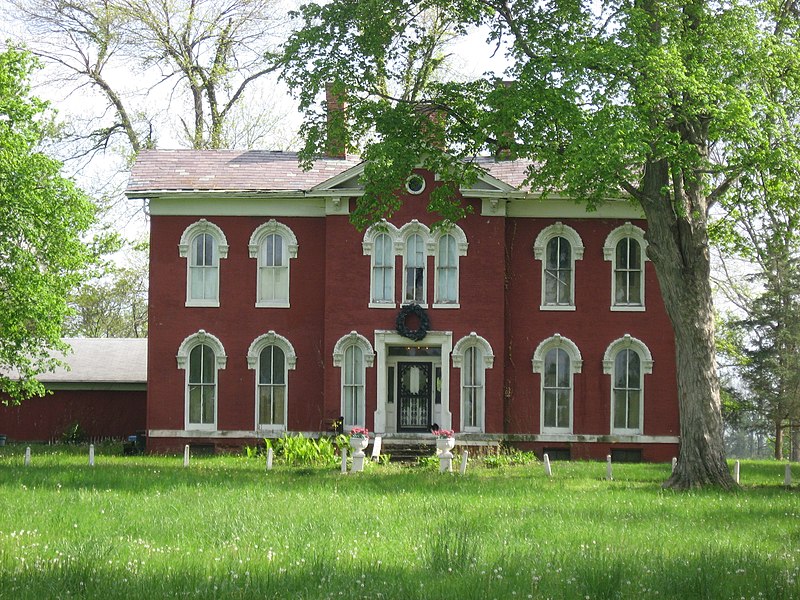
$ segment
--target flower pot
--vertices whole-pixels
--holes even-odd
[[[437,450],[441,453],[448,452],[454,448],[455,442],[455,438],[451,437],[445,438],[437,438],[436,441]]]
[[[354,436],[350,438],[350,444],[352,448],[355,452],[363,451],[368,445],[369,441],[367,437],[358,437]]]

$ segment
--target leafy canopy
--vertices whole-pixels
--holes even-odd
[[[36,149],[44,136],[46,103],[31,96],[27,79],[36,64],[30,55],[16,48],[8,47],[0,55],[0,389],[16,402],[32,395],[41,395],[45,390],[35,379],[36,375],[55,366],[56,361],[50,357],[50,349],[67,349],[61,341],[62,324],[68,311],[66,297],[82,278],[93,257],[80,238],[93,222],[94,206],[84,194],[60,174],[61,164]]]

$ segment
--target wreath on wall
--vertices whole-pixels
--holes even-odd
[[[396,329],[399,334],[414,341],[419,341],[425,338],[430,327],[430,320],[425,310],[419,304],[409,304],[402,307],[396,319]],[[416,329],[409,329],[406,322],[409,315],[415,315],[419,321],[419,327]]]

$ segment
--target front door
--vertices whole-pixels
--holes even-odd
[[[397,392],[398,407],[398,431],[427,431],[431,423],[432,374],[431,362],[398,362]]]

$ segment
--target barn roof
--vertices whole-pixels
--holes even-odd
[[[57,352],[54,356],[68,365],[69,370],[59,366],[54,372],[40,374],[37,379],[46,385],[61,384],[147,384],[147,338],[68,338],[63,340],[73,349],[65,355]]]

